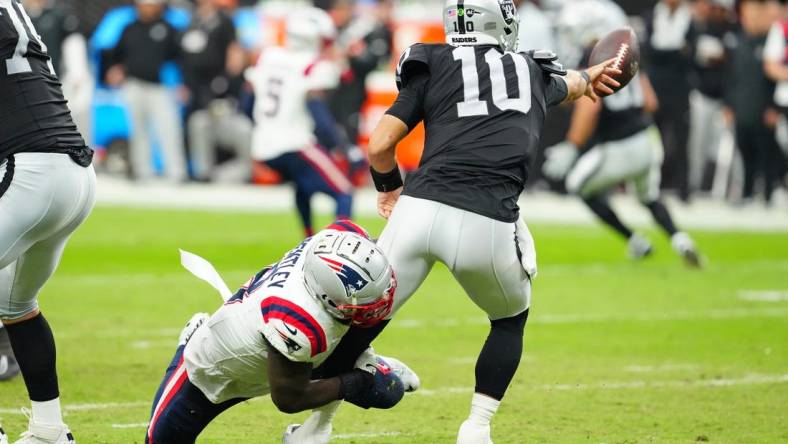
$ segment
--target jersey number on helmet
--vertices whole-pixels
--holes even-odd
[[[492,104],[502,111],[516,111],[524,114],[529,112],[532,106],[530,76],[528,64],[524,57],[511,53],[502,54],[496,49],[491,49],[485,53],[485,60],[489,67],[492,90]],[[462,62],[462,74],[464,86],[464,101],[457,104],[458,117],[485,116],[489,115],[488,101],[480,101],[480,88],[475,47],[458,47],[453,52],[454,60]],[[508,56],[513,62],[518,86],[519,98],[510,98],[507,89],[506,76],[503,58]]]
[[[23,8],[13,0],[0,0],[0,15],[7,14],[15,29],[18,35],[18,39],[13,56],[5,61],[8,75],[32,72],[31,66],[26,56],[27,56],[29,45],[31,39],[40,46],[42,52],[46,53],[48,49],[38,35],[33,25],[31,20]],[[50,66],[51,74],[55,73]]]

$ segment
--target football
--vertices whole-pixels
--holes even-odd
[[[631,27],[624,27],[611,32],[597,43],[593,49],[589,59],[589,66],[593,66],[612,58],[617,58],[613,66],[623,72],[614,77],[621,85],[619,88],[610,88],[617,91],[626,86],[637,73],[640,66],[640,50],[637,36]],[[597,91],[601,97],[607,94],[601,94]]]

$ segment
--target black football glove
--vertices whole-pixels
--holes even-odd
[[[365,363],[363,367],[358,369],[371,374],[373,378],[373,384],[367,389],[350,395],[344,398],[346,401],[364,409],[374,408],[379,409],[389,409],[395,406],[403,398],[405,391],[404,385],[402,381],[382,358],[376,356],[376,362],[371,362]]]

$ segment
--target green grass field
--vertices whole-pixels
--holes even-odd
[[[523,363],[493,424],[494,443],[788,443],[788,303],[742,300],[741,290],[788,290],[788,233],[693,232],[711,262],[705,271],[687,270],[656,231],[649,233],[657,243],[657,255],[642,264],[626,260],[624,244],[602,228],[533,226],[540,261]],[[70,243],[60,269],[41,294],[41,305],[56,334],[62,397],[69,423],[80,443],[141,443],[153,396],[183,324],[195,311],[213,311],[221,303],[215,292],[179,267],[177,248],[187,249],[210,259],[233,287],[299,241],[300,232],[295,215],[229,214],[98,208]],[[378,351],[403,359],[422,376],[423,391],[408,396],[393,411],[364,411],[348,405],[341,409],[335,424],[336,442],[381,443],[454,443],[456,430],[468,411],[475,359],[488,330],[483,314],[473,306],[443,267],[438,267],[376,344]],[[277,443],[285,426],[307,416],[279,414],[267,398],[238,405],[207,428],[200,443]],[[27,405],[23,382],[19,379],[0,385],[0,420],[14,438],[27,426],[18,409]],[[373,234],[381,230],[382,220],[361,219]]]

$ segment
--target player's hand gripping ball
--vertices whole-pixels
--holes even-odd
[[[610,88],[615,92],[626,86],[639,71],[640,63],[640,51],[638,39],[634,31],[629,27],[625,27],[613,31],[597,43],[593,49],[589,59],[588,66],[594,66],[607,60],[616,58],[611,67],[621,70],[621,74],[610,76],[615,80],[619,82],[620,86]],[[609,95],[604,91],[594,90],[601,97]]]

